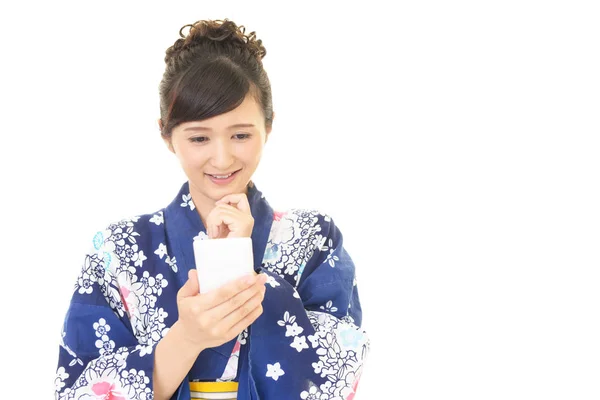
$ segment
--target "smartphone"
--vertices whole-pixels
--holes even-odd
[[[254,272],[252,242],[251,238],[247,237],[241,238],[233,238],[205,239],[195,238],[193,244],[194,254],[200,291],[200,293],[205,293],[215,289],[229,282],[245,275],[249,275]]]

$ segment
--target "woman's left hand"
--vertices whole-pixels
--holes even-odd
[[[245,193],[227,195],[215,203],[215,207],[209,214],[206,222],[207,233],[211,239],[220,238],[245,237],[250,237],[253,229],[254,220],[251,214],[248,200]]]

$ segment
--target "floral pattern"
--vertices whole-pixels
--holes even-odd
[[[271,229],[264,242],[261,271],[268,275],[265,302],[277,312],[266,312],[251,326],[240,333],[231,356],[205,372],[217,379],[233,379],[242,353],[258,348],[264,343],[269,345],[253,357],[253,380],[261,381],[259,397],[331,400],[350,400],[355,391],[369,347],[369,340],[360,326],[361,318],[353,263],[343,249],[341,236],[330,217],[315,210],[292,209],[286,212],[274,212],[264,205],[265,215],[253,215],[256,222],[269,216]],[[59,350],[59,362],[54,383],[57,399],[76,399],[153,400],[152,383],[155,345],[167,334],[177,316],[176,301],[177,291],[186,279],[189,257],[173,248],[173,235],[168,233],[171,215],[185,216],[184,220],[199,220],[186,183],[170,206],[153,213],[119,221],[99,231],[91,240],[91,245],[75,283],[72,302],[64,324]],[[256,189],[248,194],[251,208],[267,202]],[[207,239],[206,234],[198,224],[184,240]],[[252,327],[267,335],[265,340],[253,341]],[[311,299],[307,307],[304,299]]]

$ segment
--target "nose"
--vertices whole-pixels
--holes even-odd
[[[230,144],[225,140],[216,140],[213,153],[211,162],[214,168],[220,170],[218,171],[227,172],[228,168],[232,166],[234,162],[234,158],[232,150]]]

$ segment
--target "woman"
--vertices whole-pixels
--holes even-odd
[[[273,117],[270,84],[261,62],[266,53],[261,41],[231,21],[200,21],[182,28],[179,39],[166,52],[166,68],[160,87],[160,131],[168,149],[177,156],[188,179],[171,204],[155,213],[117,222],[96,234],[80,274],[64,324],[56,381],[56,399],[170,399],[210,398],[212,392],[228,393],[232,399],[352,399],[369,345],[365,333],[360,329],[361,311],[352,261],[342,246],[342,235],[329,216],[316,211],[296,209],[275,213],[251,180],[272,128]],[[205,240],[251,236],[256,273],[227,283],[212,291],[200,294],[192,244],[195,236]]]

